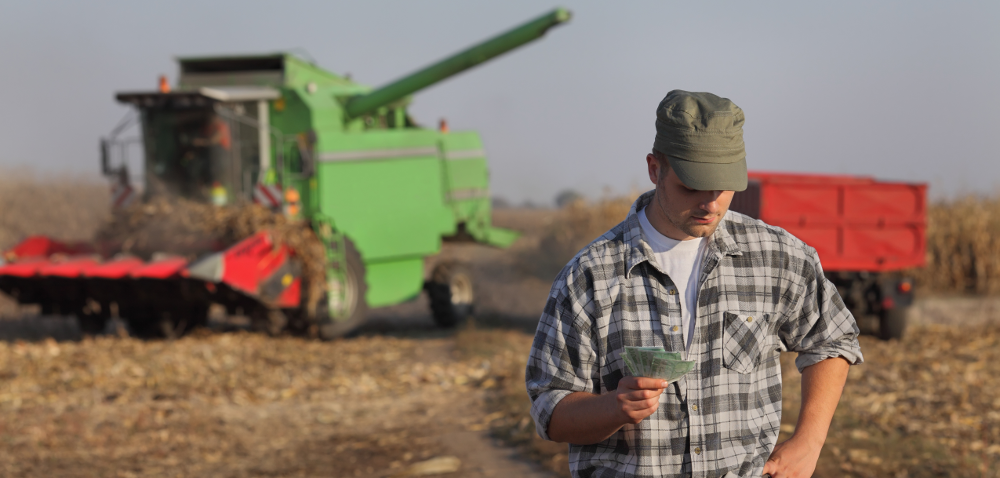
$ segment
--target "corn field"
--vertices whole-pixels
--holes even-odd
[[[64,240],[90,240],[97,230],[109,217],[110,194],[108,186],[102,182],[82,180],[65,176],[53,178],[42,178],[25,170],[0,169],[0,250],[8,249],[27,236],[41,234]]]
[[[925,291],[986,295],[1000,293],[1000,197],[968,197],[947,201],[939,201],[930,206],[928,213],[927,252],[927,266],[914,272],[918,283]]]

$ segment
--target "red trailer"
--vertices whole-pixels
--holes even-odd
[[[882,182],[869,177],[751,172],[747,189],[734,195],[731,209],[783,228],[817,250],[827,277],[837,286],[846,304],[859,320],[871,317],[878,317],[880,336],[885,339],[901,337],[905,328],[906,308],[913,303],[912,280],[904,271],[925,264],[927,211],[926,184],[916,183]]]

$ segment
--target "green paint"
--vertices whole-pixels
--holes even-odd
[[[365,300],[373,307],[386,306],[400,303],[417,297],[423,289],[423,274],[424,256],[385,262],[366,263],[366,272],[369,289]],[[379,288],[373,288],[371,284],[378,284]]]

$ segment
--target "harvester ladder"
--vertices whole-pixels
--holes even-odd
[[[350,314],[348,298],[348,285],[346,253],[346,237],[341,233],[335,230],[327,220],[318,219],[316,230],[319,237],[324,246],[326,260],[327,300],[328,309],[330,318],[335,322],[347,319]]]

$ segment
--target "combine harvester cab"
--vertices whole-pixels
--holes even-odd
[[[101,144],[103,172],[112,180],[113,208],[145,207],[148,201],[176,198],[224,208],[242,207],[254,201],[307,231],[321,243],[322,254],[310,256],[277,239],[273,230],[261,229],[233,244],[209,240],[179,241],[166,234],[143,254],[129,255],[125,246],[65,244],[45,238],[30,238],[5,253],[0,269],[0,289],[26,304],[40,304],[44,313],[76,315],[84,332],[99,332],[113,314],[123,318],[137,334],[175,337],[206,321],[210,304],[222,304],[230,314],[248,315],[256,328],[276,333],[286,329],[315,330],[323,339],[344,335],[362,325],[368,307],[389,306],[428,293],[435,322],[451,327],[472,313],[473,289],[469,275],[457,264],[438,264],[425,278],[425,259],[440,252],[442,240],[470,240],[502,248],[513,242],[518,234],[492,226],[487,163],[481,140],[477,132],[422,128],[406,112],[413,93],[537,39],[571,17],[560,8],[375,90],[289,54],[179,59],[180,74],[175,88],[162,77],[159,91],[118,93],[117,99],[136,108]],[[131,184],[127,153],[129,145],[142,145],[142,187]],[[121,133],[137,123],[141,139],[120,139]],[[321,261],[320,280],[307,271]]]

